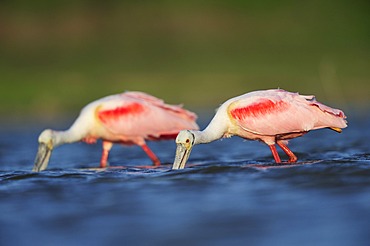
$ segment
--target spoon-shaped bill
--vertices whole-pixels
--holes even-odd
[[[44,143],[40,143],[38,148],[38,152],[37,153],[32,171],[37,172],[44,170],[47,168],[49,160],[51,156],[52,150],[48,145]]]
[[[184,144],[178,143],[180,144],[177,144],[176,154],[175,159],[173,164],[172,169],[184,169],[186,163],[190,155],[192,147],[188,148]]]

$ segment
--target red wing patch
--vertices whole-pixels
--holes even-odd
[[[122,107],[118,107],[114,109],[106,110],[98,112],[98,117],[103,123],[107,123],[105,122],[113,120],[118,120],[120,117],[130,115],[134,115],[142,113],[145,109],[143,108],[145,107],[138,103],[131,103],[133,104],[126,105]]]
[[[171,140],[176,138],[178,134],[179,133],[174,133],[176,134],[162,134],[158,136],[154,136],[152,135],[148,136],[148,140],[156,141],[159,140]]]
[[[269,114],[279,112],[286,109],[288,105],[286,102],[282,101],[274,102],[268,99],[264,99],[259,101],[245,107],[237,108],[231,110],[231,114],[233,118],[240,120],[244,119],[248,117],[258,117]]]

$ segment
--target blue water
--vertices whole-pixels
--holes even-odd
[[[349,116],[349,127],[339,134],[329,130],[314,131],[302,137],[291,141],[290,147],[297,154],[301,165],[274,166],[269,148],[261,143],[245,141],[236,137],[204,145],[195,146],[185,170],[170,171],[175,151],[174,141],[166,141],[148,144],[165,165],[154,169],[139,167],[151,163],[141,148],[114,146],[110,156],[110,169],[98,169],[101,146],[79,143],[62,146],[54,150],[48,170],[38,173],[31,172],[37,147],[37,137],[41,130],[48,125],[1,127],[0,135],[0,245],[369,245],[370,211],[370,117],[365,114]],[[286,158],[280,151],[282,159]]]

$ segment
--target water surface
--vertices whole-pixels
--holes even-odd
[[[175,151],[175,143],[168,141],[148,144],[165,165],[158,168],[144,168],[139,166],[150,165],[150,161],[139,147],[128,147],[114,146],[110,156],[110,168],[98,170],[101,146],[79,143],[62,146],[54,150],[48,170],[38,173],[31,172],[37,147],[37,136],[44,126],[3,127],[0,133],[0,245],[7,245],[368,245],[370,220],[370,153],[369,148],[370,130],[370,117],[353,117],[341,135],[329,130],[314,131],[301,138],[291,141],[290,146],[299,158],[300,165],[274,166],[269,148],[261,143],[245,141],[239,138],[226,139],[205,145],[195,146],[186,169],[174,171],[170,170]],[[286,158],[281,151],[282,160]]]

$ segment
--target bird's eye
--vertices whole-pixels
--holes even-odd
[[[186,139],[186,143],[189,143],[190,141],[190,139]]]

